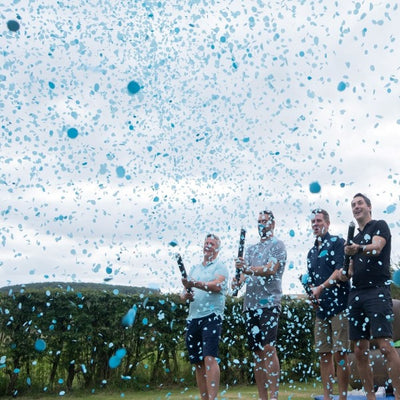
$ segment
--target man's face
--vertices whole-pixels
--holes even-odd
[[[217,239],[211,236],[206,238],[204,243],[203,250],[204,254],[208,256],[207,258],[214,259],[217,255],[219,251],[219,243]]]
[[[258,225],[260,237],[263,239],[267,238],[271,236],[272,236],[274,227],[275,226],[274,221],[271,221],[269,214],[260,214],[258,218]]]
[[[311,225],[313,232],[313,234],[317,237],[321,237],[325,235],[328,231],[330,223],[324,219],[324,215],[321,213],[317,213],[313,215],[311,219]]]
[[[352,210],[354,218],[358,221],[359,220],[366,219],[370,217],[371,213],[371,207],[368,206],[364,198],[360,196],[358,196],[353,199],[351,203]]]

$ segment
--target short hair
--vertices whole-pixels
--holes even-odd
[[[219,250],[221,246],[221,242],[220,238],[217,235],[210,233],[208,234],[207,234],[205,239],[210,238],[215,239],[217,242],[218,246],[218,250]]]
[[[274,222],[275,220],[273,212],[269,210],[262,210],[264,211],[260,211],[259,214],[260,215],[264,214],[268,215],[271,222]]]
[[[362,197],[367,205],[369,207],[373,206],[371,205],[371,201],[368,197],[361,193],[358,193],[353,196],[353,199],[357,197]]]
[[[319,208],[312,210],[312,214],[319,214],[319,213],[323,215],[323,217],[326,222],[330,222],[330,218],[328,212],[326,210]]]

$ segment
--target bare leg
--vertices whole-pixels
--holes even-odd
[[[387,366],[389,375],[394,391],[395,399],[400,400],[400,358],[398,353],[396,349],[392,346],[391,342],[392,340],[388,338],[382,338],[378,340],[379,348],[382,354],[385,358],[387,362]]]
[[[376,399],[374,390],[373,375],[372,369],[370,365],[369,354],[369,340],[363,339],[358,341],[354,342],[354,354],[356,359],[357,367],[364,389],[366,393],[367,400],[374,400]]]
[[[347,395],[349,380],[349,375],[348,358],[347,353],[339,352],[334,353],[334,357],[337,368],[338,387],[339,391],[339,400],[347,400]]]
[[[332,353],[320,353],[320,368],[321,378],[323,386],[324,400],[328,400],[332,399],[333,393],[334,371],[334,367]]]
[[[275,347],[267,345],[261,350],[255,351],[255,363],[254,372],[260,400],[268,400],[268,387],[270,393],[271,399],[278,399],[279,384],[280,366]]]
[[[206,377],[206,371],[205,367],[204,362],[195,365],[196,370],[196,380],[200,393],[200,398],[206,400],[208,400],[208,395]]]
[[[213,400],[217,398],[219,389],[220,375],[220,369],[217,360],[211,356],[207,356],[204,361],[206,378],[206,382],[208,395],[208,400]]]

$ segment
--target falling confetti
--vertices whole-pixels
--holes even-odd
[[[129,93],[132,94],[136,94],[140,89],[140,85],[135,81],[130,81],[127,87]]]
[[[136,316],[137,311],[137,307],[135,304],[125,315],[122,319],[122,326],[126,327],[130,327],[133,326]]]
[[[0,73],[2,129],[1,156],[2,217],[0,278],[3,286],[33,282],[68,282],[73,292],[76,281],[160,289],[161,293],[177,293],[183,288],[170,254],[173,247],[184,250],[188,265],[198,263],[201,255],[200,237],[213,229],[222,236],[221,257],[231,270],[239,227],[247,226],[250,242],[258,241],[255,219],[260,208],[269,207],[275,212],[277,235],[287,244],[289,260],[282,283],[285,292],[297,295],[301,290],[298,277],[304,269],[304,257],[310,245],[307,216],[314,207],[326,208],[334,218],[336,233],[343,234],[352,215],[349,202],[356,190],[365,191],[374,201],[374,218],[387,218],[392,230],[392,257],[395,264],[399,258],[398,194],[400,163],[398,159],[400,113],[398,65],[399,50],[395,40],[400,7],[391,1],[382,4],[338,2],[333,5],[301,1],[293,7],[255,1],[214,2],[211,8],[204,2],[142,2],[133,8],[124,2],[82,3],[74,0],[43,5],[19,0],[3,7],[2,64]],[[153,324],[160,323],[165,330],[176,330],[180,322],[155,306],[152,298],[127,301],[116,318],[118,327],[126,336],[138,329],[145,341],[151,333],[158,340]],[[56,335],[60,329],[72,335],[74,324],[64,325],[62,318],[48,316],[58,292],[53,288],[46,293],[46,310],[34,311],[47,323],[40,333],[28,320],[21,322],[33,332],[29,346],[34,347],[36,362],[58,355],[46,335]],[[125,359],[117,349],[125,345],[115,340],[103,362],[114,370]],[[72,309],[84,313],[91,307],[84,293],[71,299]],[[291,336],[298,338],[297,329],[304,329],[304,321],[290,308]],[[87,378],[91,371],[90,357],[72,366]],[[237,368],[250,368],[237,353],[229,360]],[[120,287],[111,293],[110,302],[123,295]],[[135,375],[127,376],[128,366],[121,379],[135,381]],[[153,347],[162,351],[163,339]],[[301,359],[297,367],[308,370]],[[174,312],[183,311],[176,302]],[[64,396],[64,386],[56,391]]]
[[[78,130],[75,128],[69,128],[67,132],[68,137],[72,139],[75,139],[78,135]]]
[[[9,30],[13,32],[16,32],[20,29],[20,25],[18,21],[12,20],[10,20],[7,22],[7,26]]]
[[[45,341],[41,339],[37,339],[35,343],[35,349],[39,352],[41,352],[45,350],[46,348],[46,343]]]
[[[398,269],[394,271],[393,276],[393,281],[395,284],[396,285],[400,287],[400,269]]]
[[[310,192],[316,194],[314,193],[319,193],[321,191],[321,187],[319,183],[315,181],[315,182],[310,183],[309,188]]]

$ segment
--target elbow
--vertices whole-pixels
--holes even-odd
[[[374,257],[378,257],[380,254],[382,250],[381,248],[375,248],[371,250],[370,254]]]
[[[221,285],[216,285],[213,291],[215,293],[220,293],[222,289]]]

